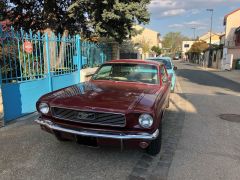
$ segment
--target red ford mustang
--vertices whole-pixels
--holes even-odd
[[[82,83],[52,92],[41,97],[38,101],[36,105],[41,116],[35,121],[40,125],[42,129],[55,135],[60,140],[76,140],[80,143],[93,146],[104,145],[118,146],[122,148],[127,147],[139,146],[152,155],[159,153],[161,146],[161,126],[165,109],[169,106],[170,86],[171,84],[169,80],[167,72],[164,65],[158,62],[153,61],[135,60],[113,60],[104,64],[98,69],[89,82]]]

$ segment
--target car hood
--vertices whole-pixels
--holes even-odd
[[[93,82],[82,83],[72,86],[53,92],[42,97],[39,101],[44,101],[49,103],[51,107],[52,106],[71,108],[85,110],[89,109],[93,110],[119,112],[125,113],[134,109],[137,104],[142,104],[142,109],[146,108],[146,110],[149,110],[149,106],[152,106],[155,100],[154,97],[159,88],[159,85],[152,85],[132,83],[128,83],[112,81],[111,82],[103,81],[95,81]],[[145,101],[149,104],[144,104]],[[141,101],[144,103],[139,103]],[[148,102],[151,101],[151,103]]]

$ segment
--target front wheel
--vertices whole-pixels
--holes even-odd
[[[174,93],[175,91],[175,84],[172,89],[171,87],[171,93]]]
[[[167,108],[169,108],[170,104],[170,97],[168,97],[168,98],[167,102],[168,100],[166,107]]]
[[[157,138],[151,142],[148,148],[147,149],[147,153],[150,155],[156,155],[160,152],[161,148],[162,132],[161,123],[159,129],[159,134]]]

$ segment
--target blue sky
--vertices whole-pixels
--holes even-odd
[[[174,31],[174,32],[178,31],[187,36],[193,37],[193,27],[196,28],[196,36],[199,36],[210,30],[210,12],[206,11],[207,8],[211,8],[214,9],[213,24],[213,32],[224,32],[223,19],[225,15],[234,10],[240,7],[240,0],[152,0],[150,6],[149,4],[149,8],[151,15],[151,19],[150,23],[145,26],[156,31],[160,32],[163,37],[167,32]]]

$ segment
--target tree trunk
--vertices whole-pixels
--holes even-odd
[[[56,38],[54,32],[53,33],[52,29],[48,28],[44,30],[44,33],[46,37],[47,35],[49,40],[48,43],[48,49],[45,48],[47,48],[46,43],[46,41],[44,41],[44,46],[43,50],[44,56],[44,72],[47,73],[48,69],[48,60],[51,62],[50,63],[50,71],[53,71],[55,69],[56,65],[55,60],[56,62]],[[47,56],[47,49],[49,54],[49,59],[46,58],[48,57]]]
[[[67,51],[66,46],[67,43],[65,41],[68,36],[69,32],[68,30],[64,30],[63,37],[62,35],[61,41],[59,46],[58,57],[56,63],[56,68],[63,67],[64,67],[64,61],[66,56],[65,52]]]
[[[69,34],[69,31],[66,29],[65,28],[62,36],[60,40],[58,39],[60,42],[56,41],[58,37],[53,33],[57,31],[58,26],[57,19],[55,11],[57,9],[57,5],[56,0],[45,0],[44,3],[44,17],[46,24],[46,28],[44,31],[44,33],[48,35],[49,39],[49,48],[50,64],[51,70],[54,71],[57,69],[62,68],[64,68],[66,63],[63,62],[66,60],[67,44],[65,41],[65,38],[67,38]],[[45,63],[45,68],[44,68],[46,71],[47,63]],[[44,57],[46,57],[46,51],[44,54]]]
[[[56,43],[54,31],[57,27],[56,20],[56,15],[55,11],[57,8],[56,0],[44,0],[44,17],[45,27],[46,27],[43,32],[44,32],[45,35],[48,36],[49,41],[48,45],[49,49],[48,50],[49,54],[50,68],[51,71],[54,70],[56,57]],[[46,43],[44,40],[44,46],[43,50],[44,56],[44,72],[46,73],[48,70],[48,66],[46,50]]]

